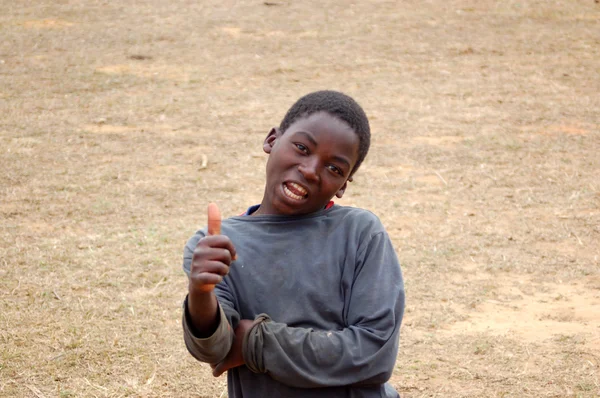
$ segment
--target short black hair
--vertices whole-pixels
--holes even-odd
[[[297,100],[287,112],[280,125],[280,129],[283,134],[298,118],[307,117],[314,113],[321,112],[326,112],[335,117],[345,122],[352,128],[359,138],[359,148],[358,159],[350,175],[357,171],[367,154],[370,146],[370,128],[368,119],[364,111],[361,107],[354,99],[347,95],[340,92],[327,90],[310,93]]]

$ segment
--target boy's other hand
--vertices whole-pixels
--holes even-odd
[[[211,292],[215,287],[229,271],[229,267],[235,258],[236,254],[233,244],[227,236],[221,235],[221,217],[218,207],[212,202],[208,208],[208,235],[201,239],[194,250],[190,272],[190,292],[194,290],[202,292]]]
[[[223,361],[215,365],[211,365],[214,377],[218,377],[229,369],[244,365],[245,363],[242,352],[244,335],[252,328],[254,323],[252,320],[242,319],[239,322],[235,330],[235,337],[229,352]]]

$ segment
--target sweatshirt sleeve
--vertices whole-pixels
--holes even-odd
[[[184,341],[189,353],[200,362],[204,362],[214,364],[222,361],[228,353],[233,341],[234,335],[230,326],[220,305],[219,304],[218,315],[220,320],[216,330],[211,336],[204,338],[199,337],[194,331],[189,316],[187,305],[187,297],[184,303],[184,312],[182,321],[184,336]]]
[[[224,280],[215,287],[215,293],[217,297],[219,307],[218,311],[219,323],[216,330],[211,336],[204,338],[198,337],[193,328],[190,317],[187,304],[187,296],[184,302],[183,309],[182,323],[184,335],[184,341],[188,350],[193,357],[200,361],[214,364],[223,360],[229,352],[233,341],[234,335],[233,329],[239,321],[239,315],[234,306],[234,298],[225,280]],[[183,268],[189,279],[193,252],[198,242],[204,236],[203,232],[199,232],[188,241],[184,250],[184,255]]]
[[[388,235],[383,231],[372,235],[370,240],[358,256],[347,318],[347,326],[341,330],[321,331],[308,328],[289,327],[285,324],[270,321],[266,316],[250,330],[245,342],[244,357],[250,370],[267,373],[274,379],[291,387],[306,388],[359,385],[381,384],[389,380],[393,370],[398,350],[398,337],[404,310],[404,285],[400,266]]]

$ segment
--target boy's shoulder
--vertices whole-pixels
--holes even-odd
[[[357,207],[341,206],[336,205],[332,209],[331,216],[341,218],[346,225],[355,225],[359,227],[359,229],[366,230],[370,230],[374,232],[384,231],[385,229],[381,221],[378,216],[369,210]]]
[[[335,205],[331,208],[334,210],[345,214],[349,214],[353,216],[368,217],[378,219],[378,217],[372,212],[370,210],[358,207],[337,205]]]
[[[375,214],[369,210],[363,208],[357,207],[336,205],[332,207],[332,213],[336,214],[337,213],[345,217],[349,217],[363,221],[375,221],[380,222],[379,217]]]

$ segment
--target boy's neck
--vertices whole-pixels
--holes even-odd
[[[261,215],[262,213],[258,212],[261,206],[259,203],[258,205],[254,205],[249,207],[245,213],[242,215],[246,216],[250,216]],[[323,210],[326,210],[330,208],[334,205],[334,201],[329,201],[326,206],[323,207]],[[264,215],[268,215],[269,214],[262,214]]]

